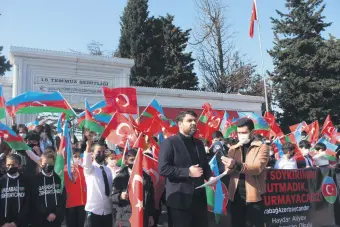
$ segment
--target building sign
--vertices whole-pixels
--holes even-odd
[[[112,87],[113,85],[113,81],[103,80],[80,79],[70,78],[61,78],[51,77],[39,76],[37,77],[36,78],[36,84],[40,84],[57,85],[65,85],[80,86],[99,87],[107,86]]]
[[[80,94],[86,94],[97,95],[101,95],[102,93],[102,89],[100,88],[93,88],[75,87],[63,87],[59,86],[55,87],[50,87],[40,86],[39,89],[40,92],[54,92],[58,91],[63,94],[63,93]]]

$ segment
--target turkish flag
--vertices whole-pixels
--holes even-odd
[[[125,147],[126,141],[129,141],[129,144],[134,144],[137,139],[137,137],[134,129],[132,124],[129,119],[126,118],[123,114],[119,113],[115,113],[108,124],[105,128],[103,133],[101,137],[105,139],[106,138],[110,143],[115,144],[121,147]]]
[[[316,121],[315,121],[308,126],[309,127],[308,138],[309,136],[309,141],[311,144],[316,143],[319,139],[319,123],[317,119]]]
[[[127,87],[125,88],[113,88],[103,87],[103,91],[106,102],[108,107],[111,107],[121,113],[124,113],[137,114],[137,101],[136,88]]]
[[[271,132],[276,136],[274,137],[279,137],[284,136],[284,135],[281,129],[277,123],[276,120],[275,116],[269,112],[265,112],[264,117],[264,118],[267,122],[269,125],[271,129]]]
[[[331,120],[330,115],[328,115],[324,123],[323,128],[321,134],[323,134],[329,137],[330,138],[332,138],[335,131],[335,128]]]
[[[130,219],[130,222],[132,227],[143,226],[144,213],[143,188],[143,170],[142,165],[144,156],[140,150],[139,150],[131,173],[128,185],[128,194],[131,206],[132,212]]]
[[[257,14],[256,3],[255,1],[257,0],[253,0],[252,11],[250,25],[250,29],[249,34],[252,39],[254,36],[254,23],[257,19]]]
[[[161,198],[165,188],[165,178],[160,175],[158,171],[158,161],[146,155],[144,155],[143,160],[143,168],[144,170],[152,179],[154,190],[155,209],[159,210],[159,202]]]

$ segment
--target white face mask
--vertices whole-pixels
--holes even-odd
[[[19,133],[20,137],[23,139],[25,139],[27,135],[26,133]]]
[[[303,148],[301,150],[303,155],[305,156],[309,154],[309,149]]]
[[[238,134],[238,138],[240,143],[245,144],[249,143],[250,141],[250,134]]]
[[[74,163],[75,165],[79,165],[82,166],[82,160],[80,159],[74,159]]]

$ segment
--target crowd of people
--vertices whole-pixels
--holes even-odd
[[[83,136],[80,142],[71,132],[73,156],[70,169],[65,164],[63,181],[59,173],[55,173],[56,155],[60,145],[60,135],[54,135],[49,124],[38,125],[30,132],[24,124],[17,125],[13,117],[12,127],[32,149],[28,150],[11,150],[3,140],[0,145],[1,174],[0,183],[0,227],[60,227],[64,221],[67,227],[109,227],[113,226],[120,227],[131,226],[129,220],[132,214],[132,206],[129,199],[128,188],[129,180],[138,151],[133,148],[126,151],[120,162],[115,151],[108,146],[103,138],[84,128]],[[209,160],[216,155],[220,174],[226,170],[228,174],[220,180],[228,187],[230,204],[228,208],[233,227],[264,226],[263,213],[264,205],[261,197],[265,192],[265,168],[292,169],[331,165],[325,154],[327,147],[322,143],[316,144],[311,152],[311,145],[304,137],[297,146],[305,158],[297,161],[294,157],[297,148],[291,143],[285,143],[282,148],[283,154],[274,153],[269,139],[254,134],[254,122],[248,118],[240,119],[237,123],[237,138],[224,138],[220,131],[213,132],[211,145],[194,137],[197,127],[197,114],[192,111],[184,111],[179,114],[176,120],[180,133],[164,140],[161,145],[158,160],[158,171],[166,180],[165,190],[158,210],[155,206],[153,181],[147,172],[143,171],[143,191],[144,227],[163,226],[159,219],[163,210],[168,216],[168,226],[179,227],[208,227],[206,192],[204,188],[194,189],[208,181],[213,181],[214,177],[209,165]],[[153,146],[149,144],[143,154],[153,158]],[[72,179],[68,176],[71,169]],[[122,153],[124,148],[118,147]]]

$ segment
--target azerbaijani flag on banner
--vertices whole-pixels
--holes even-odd
[[[114,113],[114,109],[112,107],[108,107],[105,100],[100,102],[99,102],[89,108],[90,112],[92,112],[95,116],[96,120],[103,123],[108,124]],[[85,111],[78,115],[79,118],[81,118],[85,116]]]
[[[100,124],[96,119],[94,115],[91,113],[89,104],[88,103],[86,99],[85,101],[85,116],[79,119],[78,118],[79,127],[82,128],[84,127],[96,133],[103,133],[104,129],[104,125]]]
[[[2,119],[6,117],[6,111],[5,102],[6,104],[3,94],[3,89],[1,83],[0,85],[0,119]]]
[[[76,114],[72,108],[59,92],[49,93],[31,92],[27,92],[20,95],[6,102],[6,109],[11,110],[10,115],[19,114],[38,114],[44,112],[56,113],[60,113],[64,112],[67,116],[75,116]]]
[[[0,124],[0,135],[9,146],[11,148],[14,150],[31,150],[31,148],[24,142],[22,138],[18,135],[9,127],[1,123]]]

